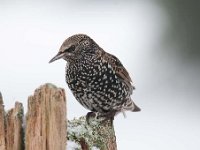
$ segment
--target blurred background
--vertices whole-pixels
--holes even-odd
[[[10,1],[0,0],[0,90],[2,93],[6,110],[14,106],[15,101],[23,102],[25,112],[27,108],[27,99],[34,91],[38,87],[42,84],[49,82],[56,84],[57,86],[65,88],[67,94],[68,106],[68,118],[70,119],[84,115],[88,112],[73,97],[65,82],[65,68],[66,62],[62,60],[48,65],[48,62],[57,52],[64,39],[76,33],[85,33],[91,37],[105,50],[117,56],[130,73],[136,87],[133,98],[137,105],[141,107],[142,111],[138,113],[127,112],[127,118],[124,119],[122,114],[116,116],[114,123],[117,139],[118,149],[156,150],[186,150],[190,149],[195,150],[199,150],[200,146],[200,44],[200,1],[196,0],[143,0],[121,1],[117,0],[113,1],[96,1],[92,0],[80,1],[54,1],[20,0],[22,1],[12,0]]]

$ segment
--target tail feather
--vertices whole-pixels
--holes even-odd
[[[141,109],[130,99],[125,103],[124,104],[123,109],[126,110],[130,111],[135,112],[141,111]]]
[[[137,112],[142,110],[138,107],[138,106],[134,104],[134,109],[132,109],[132,112]]]

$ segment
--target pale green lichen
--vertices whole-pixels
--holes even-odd
[[[22,106],[19,111],[18,111],[16,116],[22,121],[20,122],[23,122],[23,118],[24,114],[23,106]]]
[[[77,143],[80,143],[81,140],[84,139],[84,142],[88,145],[89,149],[89,150],[93,150],[94,148],[103,150],[106,149],[106,144],[104,144],[108,142],[108,139],[112,138],[113,135],[114,137],[114,130],[112,126],[110,121],[108,121],[102,124],[102,121],[101,121],[94,119],[90,120],[90,124],[87,123],[85,117],[81,117],[78,119],[74,119],[68,122],[67,136],[68,140],[73,141]]]
[[[45,85],[50,88],[55,88],[56,90],[57,86],[51,83],[46,83]]]

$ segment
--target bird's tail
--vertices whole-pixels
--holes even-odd
[[[141,111],[141,109],[133,102],[131,98],[129,99],[124,103],[123,108],[125,110],[135,112]]]

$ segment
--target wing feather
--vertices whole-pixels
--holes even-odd
[[[103,59],[108,62],[115,72],[116,74],[119,78],[123,82],[128,86],[131,93],[132,95],[132,91],[136,88],[132,85],[132,81],[130,76],[128,72],[117,57],[104,51],[103,55],[102,56]]]

